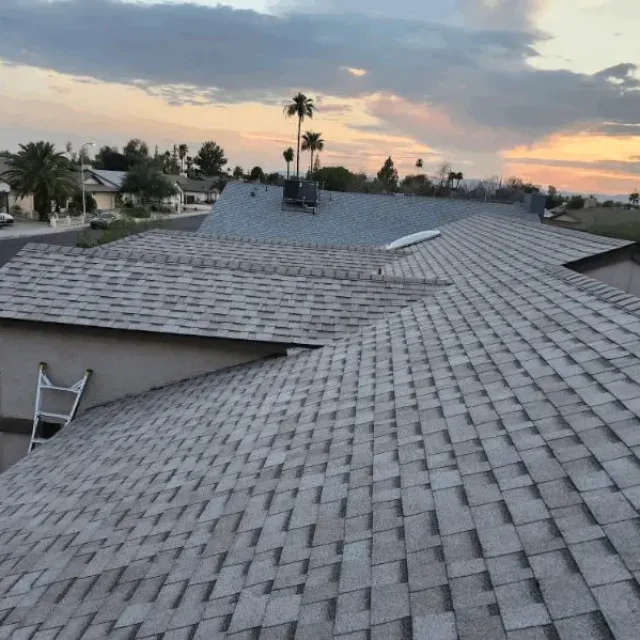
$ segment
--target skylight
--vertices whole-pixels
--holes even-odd
[[[440,230],[428,230],[405,236],[393,242],[386,246],[386,250],[393,250],[403,248],[441,236]]]

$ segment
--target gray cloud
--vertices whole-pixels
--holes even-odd
[[[509,161],[514,164],[539,165],[558,167],[565,167],[627,173],[636,175],[640,175],[640,161],[623,161],[601,160],[591,161],[563,160],[547,158],[514,158]]]
[[[269,104],[282,104],[283,97],[298,89],[344,98],[381,94],[398,95],[411,104],[438,109],[459,125],[458,148],[492,151],[510,145],[528,143],[555,131],[607,122],[640,124],[640,93],[632,64],[621,64],[591,76],[562,71],[535,70],[528,64],[542,35],[530,30],[530,19],[540,4],[534,0],[495,0],[490,11],[481,0],[430,2],[427,7],[443,13],[441,23],[367,15],[293,12],[274,15],[193,4],[139,4],[108,0],[2,0],[0,7],[0,57],[12,63],[27,64],[105,81],[134,84],[172,104],[228,103],[250,99]],[[432,145],[436,133],[426,125],[413,129],[417,122],[378,106],[376,114],[389,125]],[[452,5],[465,17],[465,24],[480,27],[495,23],[500,12],[502,30],[450,25]],[[358,78],[345,71],[345,67],[364,68],[367,74]],[[397,0],[408,7],[424,7],[424,0]],[[348,0],[347,9],[356,8],[361,0]],[[467,135],[477,129],[482,135]]]

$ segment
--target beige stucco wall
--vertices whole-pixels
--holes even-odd
[[[111,210],[115,208],[116,202],[116,194],[107,192],[92,193],[97,205],[97,209],[104,210]]]
[[[582,273],[598,281],[603,282],[626,292],[640,297],[640,265],[629,258],[619,260],[615,260],[608,264],[603,264],[590,268],[581,269]]]
[[[14,196],[16,194],[11,194],[10,201],[10,207],[13,207],[17,205],[21,208],[22,212],[27,213],[34,211],[34,203],[33,196],[29,195],[22,198]]]
[[[31,436],[11,433],[4,433],[0,432],[0,473],[1,473],[24,457],[27,453]]]
[[[93,369],[94,373],[80,408],[84,409],[191,377],[271,355],[287,353],[283,345],[159,335],[146,333],[77,328],[39,323],[3,322],[0,326],[0,360],[2,371],[0,382],[0,415],[4,418],[33,419],[38,365],[42,361],[47,363],[49,375],[54,384],[70,385],[81,378],[86,368]],[[53,403],[45,407],[53,411],[56,398],[51,398]]]

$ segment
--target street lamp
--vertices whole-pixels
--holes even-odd
[[[85,147],[96,145],[94,142],[85,142],[80,149],[81,171],[82,193],[82,197],[83,215],[86,219],[86,198],[85,191],[84,168],[84,153]]]

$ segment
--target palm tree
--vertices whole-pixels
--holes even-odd
[[[184,164],[185,158],[186,158],[189,151],[188,145],[183,143],[184,144],[180,144],[178,148],[178,152],[181,164],[181,169],[183,173],[184,171]]]
[[[33,193],[34,203],[34,208],[38,213],[41,220],[48,220],[51,209],[52,200],[61,201],[71,196],[78,188],[78,177],[72,170],[70,163],[62,152],[57,152],[54,145],[47,142],[42,141],[34,143],[21,144],[19,152],[14,156],[11,166],[4,176],[18,197],[24,197]]]
[[[314,152],[320,152],[324,150],[324,141],[321,137],[322,134],[317,132],[307,131],[302,138],[302,150],[309,150],[311,155],[310,168],[310,173],[313,172],[313,164]]]
[[[297,145],[296,168],[297,177],[299,177],[301,126],[302,122],[306,117],[313,118],[313,114],[316,109],[313,99],[300,92],[292,98],[292,102],[284,107],[284,112],[287,117],[298,117]]]
[[[288,147],[283,153],[283,157],[287,165],[287,180],[290,176],[290,164],[294,159],[295,153],[292,147]]]
[[[423,161],[422,159],[418,159],[415,164],[416,168],[420,171],[423,167]]]
[[[457,182],[456,187],[457,190],[459,187],[460,182],[464,179],[464,174],[461,172],[457,172],[455,178]]]

